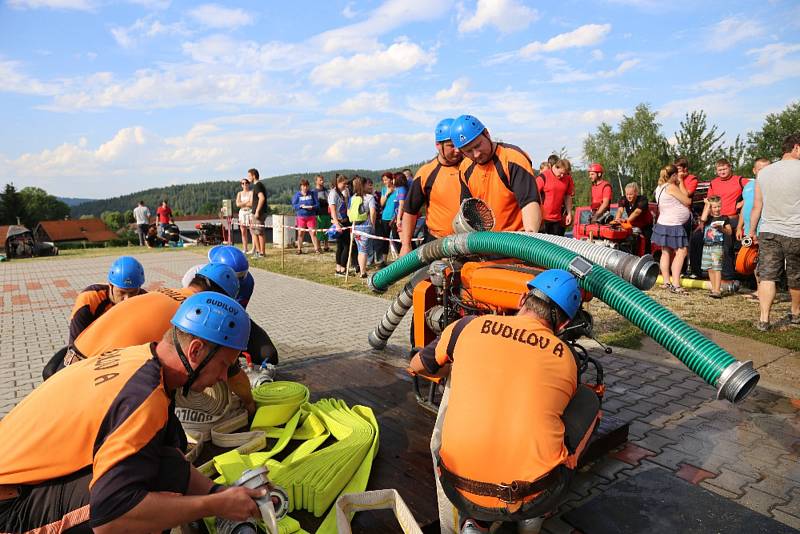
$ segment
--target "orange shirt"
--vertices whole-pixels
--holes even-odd
[[[94,321],[114,305],[110,299],[110,286],[107,284],[95,284],[84,289],[77,297],[70,316],[68,345],[72,345],[77,337]],[[139,294],[144,294],[147,292],[143,289],[139,289]]]
[[[79,353],[88,358],[96,356],[112,349],[122,348],[160,340],[170,327],[170,321],[182,302],[195,293],[194,289],[186,288],[176,289],[163,288],[128,299],[114,306],[94,322],[78,336],[74,343],[74,347]]]
[[[496,149],[490,161],[481,165],[467,158],[463,160],[460,166],[461,178],[467,185],[472,196],[480,199],[487,203],[492,210],[495,218],[495,231],[518,231],[523,229],[521,209],[532,202],[540,203],[530,159],[524,151],[518,147],[504,143],[496,143]]]
[[[561,221],[565,203],[565,196],[575,196],[574,183],[572,175],[566,174],[559,178],[555,176],[551,169],[547,169],[536,178],[537,187],[542,205],[542,218],[546,221]]]
[[[486,315],[475,318],[463,329],[451,355],[447,355],[447,346],[456,323],[450,324],[444,331],[435,349],[435,364],[431,360],[431,354],[420,354],[428,371],[435,372],[437,366],[452,361],[449,402],[443,426],[440,456],[445,466],[457,475],[478,481],[499,484],[517,480],[534,481],[565,461],[569,454],[564,442],[564,427],[561,416],[577,389],[577,367],[571,350],[538,320],[529,316],[506,316]],[[474,495],[458,490],[476,505],[487,507],[507,507],[505,503],[495,498]]]
[[[23,399],[0,423],[0,459],[0,485],[34,484],[72,474],[85,469],[91,469],[90,496],[91,517],[94,524],[102,524],[117,517],[140,502],[149,491],[185,491],[189,473],[189,464],[178,449],[184,445],[185,438],[170,405],[173,400],[164,385],[162,368],[150,343],[107,353],[99,357],[78,362],[55,374]],[[169,488],[157,486],[167,472],[175,474]],[[166,462],[177,470],[168,469]]]
[[[442,165],[437,157],[420,167],[412,183],[404,205],[404,212],[415,215],[419,214],[424,205],[426,209],[426,225],[430,233],[436,237],[441,238],[453,233],[452,223],[458,213],[462,199],[470,196],[460,177],[458,165],[450,166]]]

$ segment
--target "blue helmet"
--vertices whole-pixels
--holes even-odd
[[[170,323],[182,331],[214,344],[242,351],[247,348],[250,331],[250,319],[244,308],[232,298],[213,292],[200,292],[183,301]]]
[[[468,144],[478,137],[486,128],[480,120],[473,116],[469,115],[462,115],[453,120],[450,126],[450,138],[457,149],[460,149]]]
[[[138,289],[145,283],[145,276],[143,267],[139,261],[130,256],[121,256],[112,263],[108,276],[108,282],[117,287],[125,289]]]
[[[527,287],[538,297],[543,297],[558,306],[566,315],[570,319],[574,318],[580,306],[582,298],[578,283],[575,277],[570,273],[561,269],[551,269],[540,274],[527,283]]]
[[[208,263],[197,272],[197,276],[203,276],[221,288],[227,296],[234,298],[238,295],[240,284],[236,274],[231,267],[220,263]]]
[[[436,143],[446,141],[451,139],[450,134],[451,126],[454,120],[455,119],[449,118],[445,118],[440,121],[437,125],[435,129],[435,139]]]
[[[227,265],[233,269],[239,277],[243,277],[249,268],[249,263],[247,257],[241,250],[236,247],[228,245],[218,245],[210,249],[208,253],[209,262],[223,264]]]

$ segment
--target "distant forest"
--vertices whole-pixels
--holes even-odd
[[[231,180],[175,185],[149,189],[113,198],[89,201],[71,207],[71,217],[76,218],[83,216],[93,216],[100,217],[103,212],[123,212],[132,210],[141,199],[153,212],[163,199],[166,199],[176,215],[187,214],[216,214],[220,208],[222,199],[234,199],[240,189],[239,180]],[[340,169],[323,172],[296,173],[262,179],[268,193],[267,204],[289,204],[292,196],[297,189],[299,181],[304,178],[313,184],[313,179],[319,173],[325,177],[328,187],[337,173],[351,177],[355,175],[377,179],[384,171],[361,169]],[[409,167],[414,173],[424,162],[386,170],[396,172]]]

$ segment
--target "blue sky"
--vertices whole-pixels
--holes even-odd
[[[166,184],[240,178],[253,165],[265,176],[348,167],[379,169],[423,160],[433,156],[433,127],[440,118],[469,112],[481,118],[495,137],[524,147],[537,162],[564,145],[574,162],[582,163],[581,140],[603,120],[614,124],[640,102],[651,103],[670,137],[685,113],[700,108],[731,137],[758,128],[767,113],[778,111],[800,96],[800,5],[797,1],[573,0],[526,2],[519,0],[408,0],[191,3],[166,0],[3,0],[0,11],[0,183],[12,181],[19,187],[35,184],[61,196],[106,197]]]

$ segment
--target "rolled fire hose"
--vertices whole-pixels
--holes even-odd
[[[226,384],[218,383],[202,392],[190,392],[185,396],[179,391],[176,395],[176,414],[192,447],[186,457],[192,462],[200,455],[204,443],[210,441],[216,446],[228,448],[235,447],[242,452],[249,452],[262,449],[266,446],[266,434],[261,431],[234,433],[248,424],[248,414],[237,398],[232,395]],[[207,470],[207,463],[199,469]]]
[[[605,268],[595,265],[579,282],[581,286],[610,306],[656,341],[709,384],[717,388],[717,398],[724,398],[736,404],[750,394],[760,378],[750,361],[741,362],[638,289]],[[391,284],[435,260],[451,256],[475,254],[498,254],[519,259],[548,268],[569,269],[577,254],[560,246],[527,235],[510,233],[479,232],[450,236],[424,245],[370,276],[368,283],[373,290],[380,292],[386,290]]]
[[[289,439],[305,441],[280,462],[270,458],[272,451],[243,455],[235,451],[230,451],[214,458],[215,467],[221,475],[216,481],[226,484],[238,479],[245,470],[264,465],[269,468],[271,480],[286,490],[289,496],[290,510],[305,509],[320,517],[327,509],[331,508],[316,534],[335,534],[337,530],[336,510],[330,506],[342,494],[363,492],[366,488],[373,460],[377,452],[379,437],[378,424],[371,409],[363,406],[348,407],[342,400],[325,399],[312,404],[307,403],[297,407],[295,415],[284,412],[284,416],[273,420],[287,419],[285,428],[273,427],[264,429],[269,436],[288,435]],[[258,411],[266,413],[271,406],[288,406],[299,397],[286,386],[290,398],[282,398],[278,392],[267,392],[275,403],[263,405]],[[292,431],[286,430],[297,413],[301,424]],[[318,449],[331,435],[336,441],[329,446]],[[284,533],[285,517],[278,525]],[[303,386],[294,385],[295,392]]]

